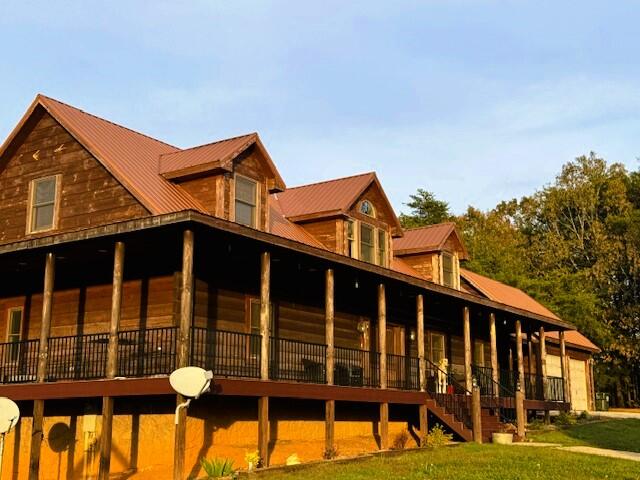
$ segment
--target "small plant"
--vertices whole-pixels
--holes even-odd
[[[301,463],[297,453],[294,453],[288,457],[287,458],[285,462],[286,465],[289,466],[293,465],[297,465]]]
[[[338,448],[335,444],[331,447],[326,449],[323,453],[323,459],[329,460],[332,459],[337,458],[339,454]]]
[[[205,458],[200,459],[200,464],[206,475],[204,478],[208,480],[208,479],[212,479],[230,476],[234,474],[233,465],[233,461],[229,459],[216,459],[209,460]]]
[[[556,416],[555,421],[556,425],[564,426],[568,426],[572,425],[576,423],[576,418],[571,415],[565,412],[561,412]]]
[[[424,442],[427,447],[436,448],[444,445],[451,441],[453,437],[452,434],[445,433],[444,428],[440,424],[436,424],[429,432],[426,436]]]
[[[539,430],[543,428],[544,424],[543,422],[538,419],[535,419],[530,422],[529,422],[527,426],[529,430]]]
[[[407,444],[409,440],[409,436],[408,431],[404,430],[400,432],[395,436],[391,449],[396,450],[401,450],[405,449]]]
[[[591,420],[591,416],[586,412],[588,411],[583,411],[577,416],[577,420],[581,422],[586,422],[590,420]]]
[[[244,459],[248,466],[248,471],[251,472],[255,469],[259,467],[261,463],[261,459],[258,451],[257,450],[255,451],[246,453]]]

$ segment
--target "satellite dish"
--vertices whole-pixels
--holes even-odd
[[[198,367],[189,366],[178,369],[171,373],[169,380],[171,385],[174,390],[183,396],[197,399],[203,393],[209,390],[210,384],[213,377],[213,373]]]
[[[17,423],[19,419],[20,415],[19,409],[17,404],[11,400],[5,397],[0,397],[0,434],[4,434],[9,432]]]

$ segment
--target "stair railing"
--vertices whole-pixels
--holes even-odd
[[[451,373],[445,371],[429,360],[427,358],[427,391],[440,407],[441,407],[448,413],[453,415],[456,420],[460,422],[468,429],[472,429],[471,405],[471,393],[461,384],[455,379]]]
[[[483,407],[492,409],[498,413],[500,422],[505,423],[515,423],[515,393],[510,388],[499,382],[494,381],[490,373],[492,369],[480,368],[473,366],[472,371],[477,380],[478,384],[484,386],[481,390],[481,403]]]

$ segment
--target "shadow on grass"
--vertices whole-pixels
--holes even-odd
[[[546,431],[533,434],[532,437],[537,441],[554,442],[572,445],[586,445],[595,447],[636,452],[640,452],[640,419],[616,419],[614,420],[600,421],[575,425],[553,431]]]

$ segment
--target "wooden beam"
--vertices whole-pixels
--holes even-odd
[[[499,384],[499,369],[497,347],[496,319],[494,312],[489,313],[490,333],[490,353],[491,357],[492,379],[495,385]],[[496,397],[500,395],[499,389],[495,388],[494,393]]]
[[[518,318],[515,322],[516,346],[517,358],[517,362],[518,380],[520,387],[523,392],[525,388],[524,379],[524,365],[523,358],[522,337],[522,333],[521,322]]]
[[[117,370],[118,337],[121,315],[122,291],[125,246],[122,241],[115,242],[112,288],[111,317],[109,335],[109,341],[107,353],[106,376],[109,380],[116,376]],[[114,401],[113,397],[108,396],[104,396],[102,400],[102,429],[100,437],[100,456],[98,480],[108,480],[109,476],[112,439],[112,428]]]
[[[269,466],[269,452],[268,448],[269,444],[269,397],[263,396],[258,398],[258,451],[261,461],[261,466],[265,467]]]
[[[524,387],[523,385],[515,391],[516,414],[516,434],[519,440],[524,439],[525,435],[526,418],[524,404],[524,399],[525,395],[522,389]]]
[[[326,381],[328,385],[333,385],[334,381],[334,273],[333,269],[327,269],[325,275],[325,339],[327,347],[326,354]]]
[[[270,328],[270,252],[262,252],[261,257],[260,295],[260,325],[261,343],[260,364],[261,380],[269,380],[269,350]]]
[[[472,393],[472,422],[473,438],[474,442],[482,444],[482,426],[481,413],[482,409],[481,405],[480,388],[474,385]]]
[[[564,394],[564,398],[565,402],[570,403],[571,401],[570,388],[568,376],[568,365],[566,353],[565,336],[564,332],[562,330],[559,334],[560,348],[561,370],[561,375],[563,383]]]
[[[425,355],[424,312],[424,297],[421,293],[416,296],[416,323],[419,365],[419,383],[420,391],[426,391],[426,362]]]
[[[42,313],[38,362],[37,367],[36,378],[38,383],[42,383],[46,382],[48,359],[48,343],[51,327],[53,293],[55,274],[55,255],[50,252],[45,255],[45,263],[44,280]],[[44,400],[34,400],[33,412],[31,445],[30,446],[29,480],[37,480],[39,477],[39,471],[41,447],[43,436]]]
[[[385,284],[378,284],[378,296],[377,300],[378,306],[378,338],[380,357],[379,363],[380,367],[379,377],[380,379],[380,388],[387,389],[387,371],[386,364],[387,366],[386,337],[386,305]]]
[[[326,400],[325,405],[325,457],[330,459],[330,454],[336,452],[335,443],[335,400]]]
[[[528,361],[528,365],[529,375],[533,374],[534,366],[534,352],[532,339],[533,337],[533,330],[530,326],[527,331],[527,347]]]
[[[470,393],[473,387],[472,382],[472,351],[471,340],[470,317],[470,311],[468,306],[463,306],[463,324],[464,346],[464,365],[465,387]]]
[[[389,410],[389,404],[385,402],[386,403],[380,403],[380,418],[379,425],[380,447],[381,450],[387,450],[389,445],[388,444],[388,432]]]
[[[547,370],[547,366],[546,335],[545,330],[542,325],[539,329],[539,355],[540,375],[542,376],[543,390],[543,399],[546,400],[548,399],[548,387]]]
[[[185,452],[186,448],[186,431],[187,409],[183,407],[179,410],[175,427],[174,438],[174,454],[173,477],[174,480],[184,480],[184,474]],[[178,393],[176,396],[176,406],[183,404],[187,399]]]
[[[419,445],[423,447],[426,446],[426,437],[428,433],[428,408],[426,404],[419,404],[419,421],[420,437],[420,441]]]

